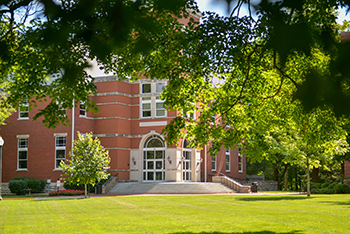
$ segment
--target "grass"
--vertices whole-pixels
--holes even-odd
[[[0,233],[83,233],[198,233],[204,234],[209,233],[225,234],[229,233],[234,234],[239,233],[254,234],[263,233],[270,234],[281,233],[285,234],[300,233],[350,233],[350,195],[314,195],[309,198],[304,195],[282,195],[278,196],[270,195],[266,196],[262,195],[247,196],[235,195],[186,195],[184,196],[138,196],[98,197],[87,199],[5,199],[0,203]]]

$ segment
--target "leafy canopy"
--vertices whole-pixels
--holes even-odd
[[[69,177],[65,178],[65,182],[79,185],[80,184],[85,184],[85,193],[86,191],[86,185],[89,184],[95,185],[96,181],[99,181],[103,179],[107,179],[109,174],[106,170],[109,169],[110,158],[107,151],[101,145],[99,139],[97,138],[94,139],[91,133],[82,134],[78,132],[78,139],[73,142],[74,145],[72,150],[68,153],[70,158],[66,163],[62,161],[60,165],[64,172]]]

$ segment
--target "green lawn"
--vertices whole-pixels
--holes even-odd
[[[244,196],[236,195],[192,195],[190,196],[131,196],[105,197],[85,199],[6,199],[0,202],[0,233],[54,233],[58,234],[65,233],[203,233],[244,233],[251,234],[266,233],[270,234],[283,233],[350,233],[350,195],[314,195],[308,198],[304,195],[283,195],[279,196],[263,195]]]

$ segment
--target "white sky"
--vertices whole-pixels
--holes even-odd
[[[224,0],[196,0],[200,10],[203,11],[212,11],[216,12],[220,15],[228,15],[227,8],[227,2]],[[338,24],[342,24],[343,20],[345,19],[349,21],[350,19],[350,13],[346,15],[345,14],[345,9],[340,9],[339,13],[338,20],[337,19]],[[247,10],[242,8],[241,13],[242,14],[247,14]],[[253,2],[254,0],[250,1]]]

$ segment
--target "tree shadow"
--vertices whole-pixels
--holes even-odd
[[[241,233],[246,234],[296,234],[303,233],[302,231],[298,230],[296,230],[288,232],[278,232],[262,230],[261,231],[257,231],[239,232],[175,232],[170,234],[243,234]]]
[[[322,203],[335,205],[344,206],[350,206],[350,201],[321,201],[323,202],[319,202]]]
[[[30,201],[40,202],[45,201],[63,200],[78,200],[85,199],[85,197],[69,197],[65,198],[61,197],[51,197],[53,198],[49,197],[50,198],[44,197],[46,198],[41,198],[31,199]],[[89,199],[88,197],[87,199]]]
[[[291,200],[300,200],[313,199],[313,197],[301,196],[266,196],[252,196],[250,197],[237,197],[236,199],[244,201],[274,201]]]

